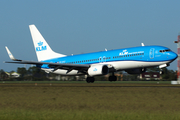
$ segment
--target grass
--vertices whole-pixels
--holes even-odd
[[[36,86],[33,84],[29,84],[26,86],[17,86],[17,84],[13,84],[9,86],[4,85],[0,86],[0,120],[32,120],[34,119],[39,120],[53,120],[51,119],[60,120],[95,120],[119,120],[117,119],[125,120],[164,120],[180,120],[180,113],[180,88],[167,87],[118,87],[117,84],[114,88],[114,84],[102,84],[106,87],[103,87],[97,83],[98,84],[90,84],[86,86],[88,84],[68,84],[68,86],[61,84],[56,85],[56,87],[50,86]]]

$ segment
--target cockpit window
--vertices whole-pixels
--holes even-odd
[[[165,49],[167,50],[162,50],[158,51],[163,53],[164,52],[172,51],[169,49]]]

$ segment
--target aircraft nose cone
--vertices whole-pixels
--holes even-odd
[[[172,52],[170,55],[173,60],[175,60],[178,56],[176,53]]]

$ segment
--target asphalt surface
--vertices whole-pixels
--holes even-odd
[[[0,87],[160,87],[175,88],[180,88],[180,85],[163,84],[117,84],[115,83],[111,84],[107,84],[91,83],[85,83],[81,84],[73,83],[75,84],[71,83],[62,84],[60,83],[61,84],[53,83],[55,84],[51,83],[42,84],[40,83],[26,83],[28,84],[20,83],[2,83],[1,82]]]

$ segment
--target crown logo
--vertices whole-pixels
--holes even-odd
[[[38,46],[42,46],[43,44],[44,43],[40,41],[38,44]]]

